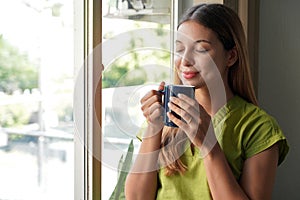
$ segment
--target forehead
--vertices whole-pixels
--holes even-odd
[[[214,43],[218,41],[217,36],[214,31],[196,22],[191,20],[183,23],[179,26],[177,33],[177,40],[182,42],[186,42],[190,41],[191,42],[199,40],[206,40],[212,42],[210,43]]]

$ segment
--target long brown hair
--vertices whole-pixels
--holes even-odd
[[[258,105],[251,76],[249,62],[247,44],[245,35],[242,24],[237,14],[231,9],[221,4],[200,4],[192,7],[186,11],[181,20],[178,27],[184,22],[192,20],[214,31],[223,45],[225,50],[229,50],[236,48],[238,54],[238,58],[235,64],[229,68],[228,79],[229,85],[233,93],[241,97],[247,101],[255,105]],[[165,127],[163,131],[162,142],[161,144],[162,148],[160,157],[160,161],[164,162],[164,163],[168,161],[168,165],[166,165],[166,175],[171,175],[177,172],[182,173],[188,169],[180,159],[180,155],[177,153],[183,152],[173,148],[178,148],[182,149],[182,145],[176,145],[172,148],[164,148],[171,143],[175,143],[173,134],[174,135],[184,134],[177,128],[174,129]],[[179,85],[180,81],[175,71],[175,83]],[[182,137],[176,137],[181,139]]]

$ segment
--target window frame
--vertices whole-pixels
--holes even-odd
[[[77,81],[84,86],[78,90],[76,98],[79,98],[81,104],[77,105],[83,109],[83,120],[76,121],[79,134],[74,134],[75,166],[74,174],[75,178],[74,193],[74,198],[77,199],[84,200],[101,199],[101,127],[101,55],[99,49],[99,45],[101,44],[102,32],[101,22],[102,18],[102,1],[92,0],[88,1],[74,1],[74,9],[75,17],[74,21],[75,31],[74,44],[75,58],[75,67],[83,70],[78,74]]]

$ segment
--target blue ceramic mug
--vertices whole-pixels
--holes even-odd
[[[177,97],[178,94],[184,94],[191,98],[195,98],[195,88],[194,86],[186,85],[165,85],[164,90],[160,92],[164,93],[163,94],[163,101],[164,113],[163,111],[164,124],[167,126],[173,127],[177,127],[176,123],[175,125],[169,118],[168,119],[167,112],[170,112],[179,119],[182,119],[177,114],[170,110],[170,109],[168,106],[169,101],[171,96]]]

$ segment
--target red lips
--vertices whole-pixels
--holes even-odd
[[[194,77],[199,73],[197,72],[182,72],[184,78],[186,79],[190,79]]]

